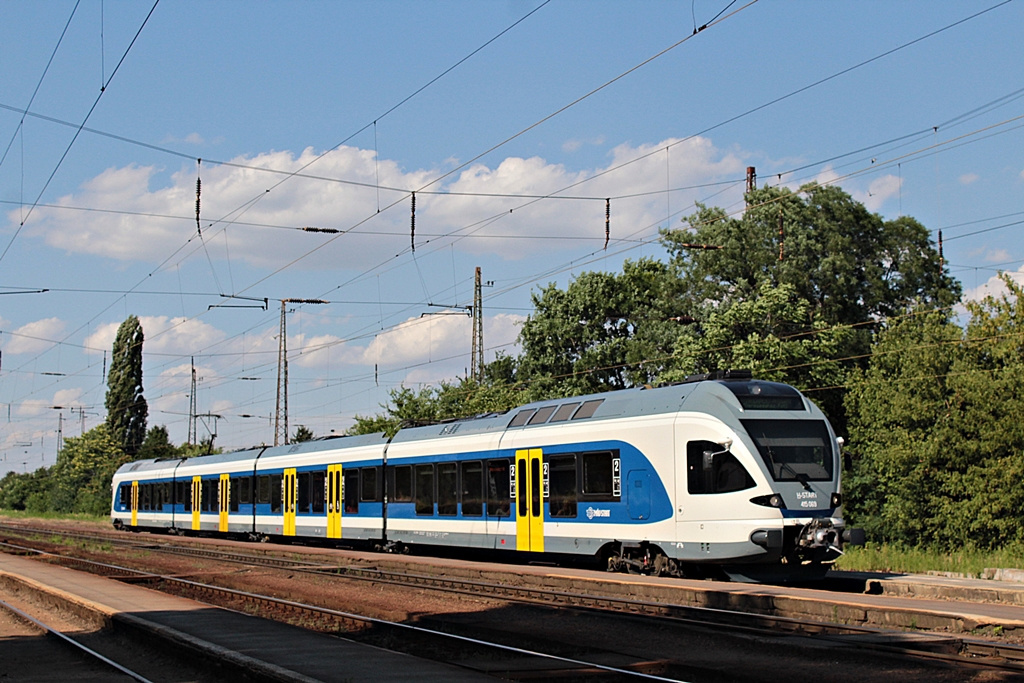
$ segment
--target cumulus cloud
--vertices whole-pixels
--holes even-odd
[[[223,340],[227,336],[224,332],[200,320],[181,317],[155,316],[140,316],[139,320],[143,330],[144,338],[143,352],[192,354],[198,349],[203,349]],[[112,348],[120,322],[114,322],[102,325],[85,339],[85,345],[91,353],[95,354]]]
[[[310,147],[299,153],[276,151],[235,158],[230,164],[202,168],[201,218],[202,241],[198,240],[195,221],[196,169],[190,165],[168,175],[164,168],[134,165],[107,169],[55,203],[56,207],[38,207],[25,235],[71,253],[93,254],[117,260],[159,262],[191,240],[187,250],[204,250],[214,259],[238,259],[258,267],[275,268],[298,259],[300,268],[317,269],[360,266],[392,256],[409,245],[408,189],[422,187],[441,174],[441,169],[403,170],[395,161],[377,158],[375,151],[343,146],[321,157]],[[737,155],[717,149],[708,138],[670,139],[642,146],[620,145],[611,151],[607,166],[576,170],[539,158],[505,158],[495,166],[477,163],[435,188],[454,194],[417,195],[417,232],[424,240],[454,232],[465,238],[464,249],[514,258],[552,249],[549,237],[603,239],[604,212],[603,197],[645,192],[646,196],[613,202],[613,222],[632,230],[654,223],[665,214],[665,197],[650,191],[666,189],[666,171],[674,188],[741,174],[744,164]],[[569,193],[595,197],[594,201],[515,198],[458,194],[546,195],[581,182]],[[699,196],[696,191],[672,192],[671,202],[686,206]],[[301,231],[304,226],[348,231],[343,235]],[[85,207],[125,212],[73,210]]]
[[[410,368],[402,380],[408,384],[432,383],[461,374],[466,370],[470,359],[472,336],[471,319],[454,311],[449,311],[444,314],[409,319],[375,338],[363,351],[360,362],[377,365],[381,368]],[[511,314],[499,314],[485,318],[484,325],[485,349],[502,349],[507,354],[513,355],[519,351],[513,346],[525,316]],[[485,361],[494,360],[494,351],[485,354]]]
[[[973,173],[968,173],[960,176],[957,180],[963,185],[968,185],[972,184],[976,182],[980,179],[980,175]]]
[[[965,290],[963,300],[979,301],[989,296],[998,298],[1009,293],[1005,283],[999,275],[994,275],[985,282],[974,288]],[[1019,284],[1024,283],[1024,266],[1022,266],[1016,271],[1008,272],[1004,273],[1009,276],[1013,281]]]
[[[902,183],[902,179],[894,175],[888,175],[874,179],[870,184],[866,192],[855,192],[851,194],[856,200],[861,202],[871,211],[878,211],[887,200],[898,195]]]
[[[54,412],[55,408],[66,409],[73,408],[83,408],[81,398],[84,392],[81,388],[69,388],[56,391],[50,399],[28,399],[21,402],[15,411],[19,417],[37,417],[49,413]]]
[[[65,322],[55,317],[51,317],[26,324],[9,333],[11,339],[4,345],[4,351],[9,354],[39,353],[53,346],[55,342],[62,339],[65,328]]]

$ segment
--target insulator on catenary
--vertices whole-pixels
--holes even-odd
[[[415,192],[413,192],[411,196],[411,249],[414,254],[415,251],[415,237],[416,201]]]
[[[604,250],[606,250],[609,242],[610,236],[610,198],[606,198],[606,214],[605,231],[605,235]]]
[[[201,195],[201,178],[197,176],[196,191],[196,209],[195,207],[196,215],[197,231],[201,236],[200,217]]]
[[[301,228],[304,231],[316,233],[339,234],[345,231],[337,229],[331,228],[323,228],[317,227],[308,226]]]

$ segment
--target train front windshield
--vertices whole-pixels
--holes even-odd
[[[785,420],[749,419],[741,421],[756,445],[761,456],[775,481],[826,481],[832,479],[834,468],[834,451],[826,424],[821,420]]]

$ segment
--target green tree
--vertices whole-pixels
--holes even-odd
[[[702,207],[686,220],[690,228],[664,231],[662,239],[681,278],[683,295],[695,306],[749,299],[757,294],[764,283],[793,285],[798,297],[810,302],[808,324],[818,320],[830,325],[850,325],[907,312],[917,306],[950,306],[959,299],[961,285],[942,268],[927,229],[909,216],[886,222],[836,186],[808,185],[796,193],[784,188],[761,188],[746,195],[749,207],[740,218],[728,217],[722,209]],[[695,249],[687,244],[708,244],[719,249]]]
[[[934,313],[915,316],[893,323],[879,335],[868,369],[854,373],[847,401],[851,425],[848,453],[852,461],[852,475],[847,480],[850,517],[867,529],[870,537],[915,546],[930,546],[948,549],[967,547],[990,549],[1008,545],[1024,545],[1024,489],[1019,485],[1024,473],[1024,355],[1024,290],[1006,277],[1007,294],[965,304],[971,316],[965,331]]]
[[[80,512],[92,514],[104,514],[109,511],[111,491],[110,484],[114,472],[123,464],[131,461],[131,457],[124,452],[119,442],[114,439],[105,423],[78,437],[67,438],[50,473],[52,481],[52,498],[51,509],[58,512]]]
[[[290,443],[299,443],[309,441],[314,438],[314,433],[304,425],[298,425],[295,432],[290,439]]]
[[[143,372],[142,351],[144,339],[143,330],[137,316],[131,315],[120,325],[114,342],[110,369],[108,375],[108,388],[105,401],[107,413],[106,423],[110,433],[127,454],[136,455],[146,436],[146,422],[148,414],[148,406],[143,394],[142,376]]]
[[[697,323],[682,328],[675,342],[673,367],[660,375],[660,381],[680,381],[688,375],[730,368],[750,369],[756,378],[790,383],[804,390],[836,387],[842,383],[845,371],[841,363],[834,360],[844,346],[849,330],[841,327],[830,327],[819,321],[807,325],[809,302],[797,296],[792,285],[762,283],[760,289],[749,299],[707,308]],[[842,420],[841,395],[835,390],[814,391],[813,398],[835,423]]]
[[[523,402],[522,392],[512,385],[501,381],[480,383],[468,378],[462,378],[456,383],[441,382],[438,386],[425,386],[417,392],[403,386],[391,391],[388,403],[382,405],[383,413],[375,416],[356,416],[354,426],[347,430],[348,434],[367,434],[382,432],[392,435],[402,427],[436,423],[443,420],[463,418],[491,412],[503,412]],[[509,367],[503,360],[495,369],[499,372],[505,372]],[[488,376],[489,364],[485,369],[485,381]]]
[[[178,449],[170,440],[169,433],[166,426],[161,425],[152,427],[146,432],[146,436],[139,449],[136,455],[136,459],[166,459],[178,457]]]
[[[49,510],[52,496],[51,487],[52,485],[49,468],[43,467],[31,473],[23,473],[8,472],[0,482],[0,509],[41,513]]]
[[[527,384],[530,397],[538,398],[592,393],[641,385],[653,381],[664,367],[670,355],[678,324],[673,320],[686,312],[680,310],[676,279],[665,264],[651,259],[624,262],[622,274],[586,272],[576,277],[564,291],[552,284],[532,296],[535,312],[524,322],[520,335],[523,353],[518,362],[516,379]]]

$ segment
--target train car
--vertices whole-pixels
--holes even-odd
[[[846,529],[841,513],[839,442],[821,411],[792,386],[753,379],[748,372],[729,371],[695,377],[675,385],[537,402],[503,413],[401,430],[389,440],[383,434],[325,439],[288,446],[174,461],[129,463],[115,474],[112,519],[119,528],[246,534],[256,538],[299,538],[341,543],[361,542],[384,548],[473,549],[513,553],[524,559],[595,558],[610,569],[681,575],[711,575],[721,572],[739,580],[785,580],[822,576],[847,542],[864,542],[861,531]],[[173,513],[137,509],[148,499],[133,492],[166,487]],[[176,514],[189,491],[190,524],[180,524]]]

